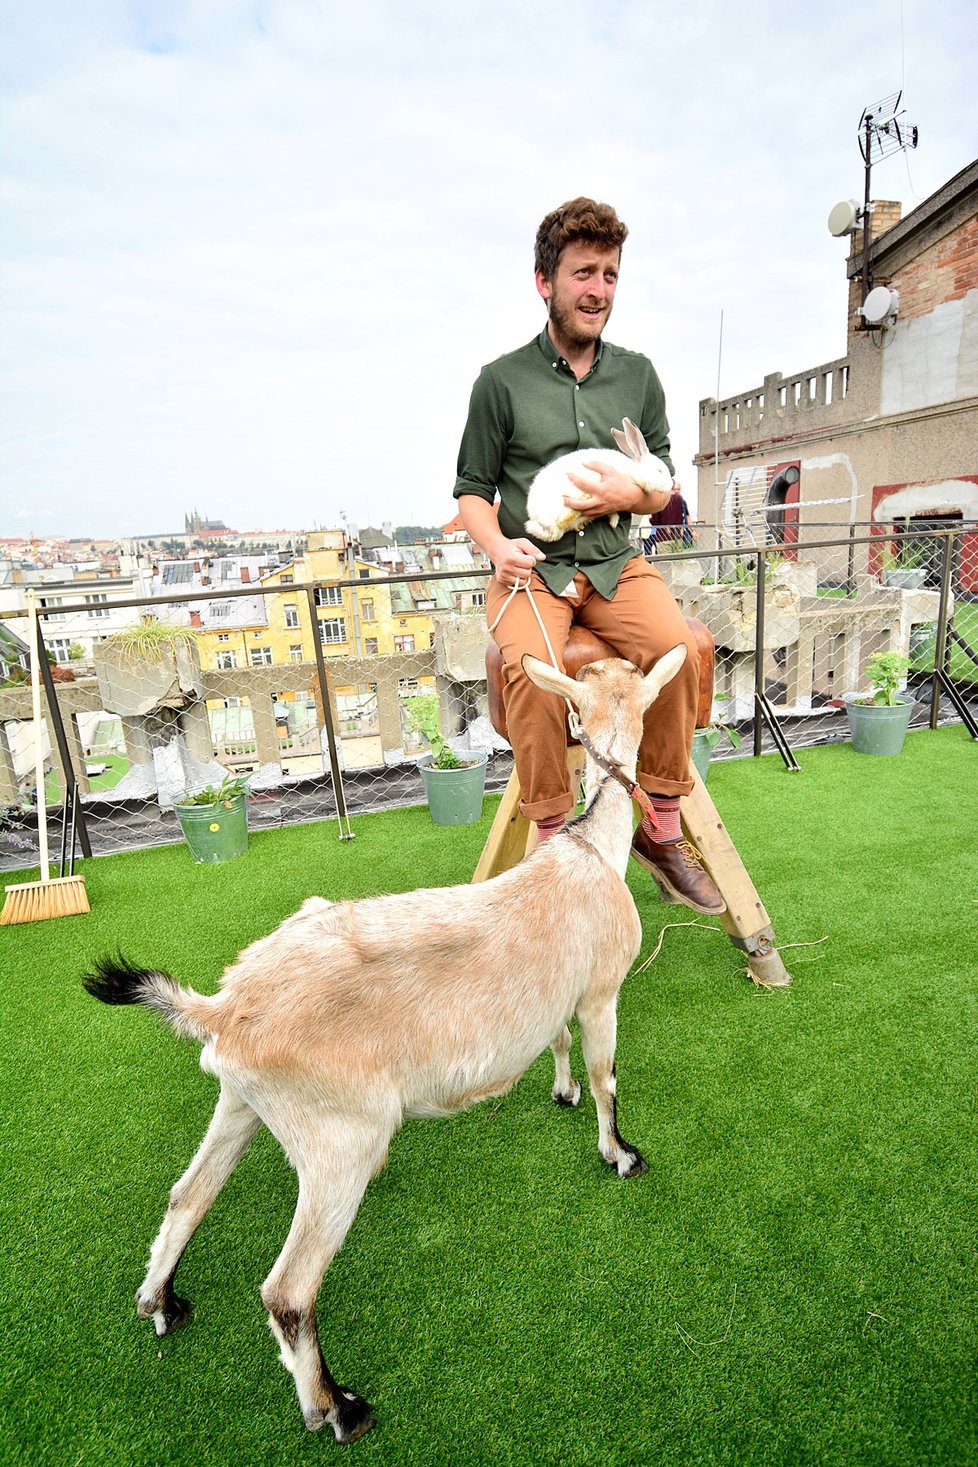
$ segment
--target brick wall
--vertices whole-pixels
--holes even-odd
[[[959,300],[972,290],[978,289],[978,217],[973,217],[960,225],[951,233],[925,250],[920,257],[901,269],[890,283],[900,292],[900,320],[909,320],[927,314],[943,303]]]

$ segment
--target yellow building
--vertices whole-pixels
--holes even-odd
[[[342,529],[309,533],[307,551],[290,565],[262,578],[262,591],[278,590],[281,594],[268,597],[268,630],[275,662],[315,660],[314,637],[318,635],[325,656],[355,656],[427,650],[431,645],[435,627],[429,615],[393,606],[391,587],[372,583],[386,578],[384,571],[374,563],[358,558]],[[290,585],[318,582],[314,595],[317,629],[312,627],[306,591],[289,592]],[[334,584],[344,579],[364,582],[354,587]]]

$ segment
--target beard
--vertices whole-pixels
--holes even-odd
[[[581,350],[593,345],[598,338],[611,312],[606,310],[594,318],[593,325],[589,326],[578,314],[575,306],[566,304],[554,295],[548,303],[548,315],[554,334],[564,345],[573,350]]]

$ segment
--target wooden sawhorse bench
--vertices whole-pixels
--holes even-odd
[[[792,981],[777,950],[769,916],[697,771],[692,767],[694,789],[682,799],[680,808],[683,830],[701,854],[705,866],[724,899],[727,910],[718,917],[735,947],[745,952],[747,965],[754,982],[766,987],[784,987]],[[521,793],[517,772],[514,768],[502,797],[472,881],[483,881],[512,867],[533,849],[537,842],[536,825],[519,812]],[[686,618],[695,638],[700,658],[700,683],[697,727],[709,726],[712,702],[715,649],[712,634],[698,618]],[[564,671],[573,678],[585,664],[616,655],[608,645],[584,627],[573,626],[564,655]],[[508,736],[502,694],[502,657],[495,643],[490,641],[486,656],[489,714],[494,727],[503,739]],[[580,788],[585,762],[582,746],[569,740],[567,751],[568,767],[573,788]]]

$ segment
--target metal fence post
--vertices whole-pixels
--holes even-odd
[[[753,729],[753,753],[755,757],[762,753],[763,741],[763,716],[764,684],[763,667],[764,657],[765,623],[766,553],[759,550],[756,559],[755,652],[755,675]]]
[[[345,794],[339,760],[329,694],[329,687],[316,610],[315,587],[307,585],[306,594],[308,603],[320,694],[322,701],[330,767],[337,807],[340,840],[353,839],[355,834],[350,826],[346,805]]]

